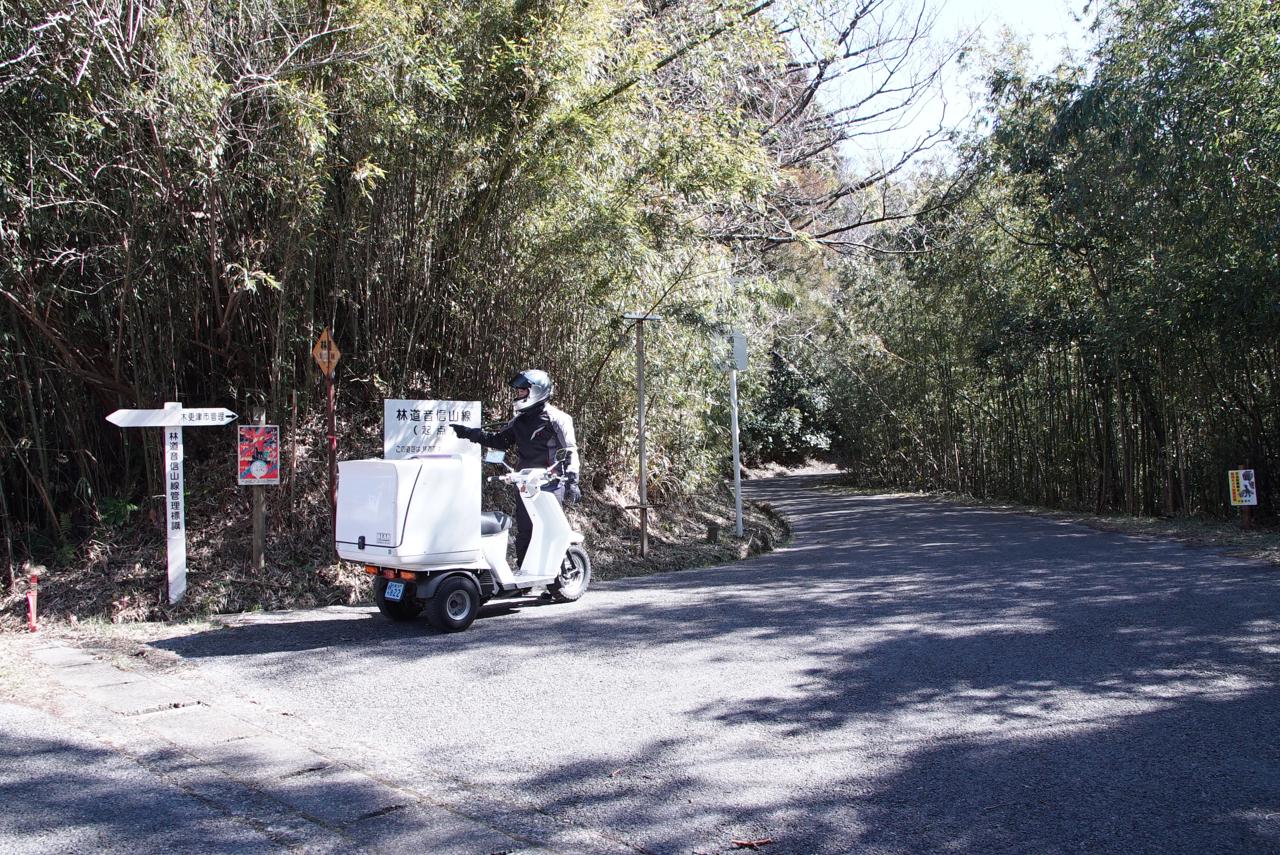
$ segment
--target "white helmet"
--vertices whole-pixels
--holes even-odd
[[[554,387],[550,377],[546,372],[539,370],[523,370],[508,381],[513,390],[513,411],[519,413],[541,402],[548,400],[554,391]]]

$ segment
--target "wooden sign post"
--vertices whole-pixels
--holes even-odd
[[[253,517],[253,537],[251,563],[254,570],[264,569],[266,518],[264,485],[280,485],[280,457],[279,426],[265,424],[265,411],[259,411],[254,426],[241,425],[238,430],[237,483],[242,486],[249,485],[252,489]]]
[[[180,402],[166,402],[164,409],[155,410],[123,409],[115,411],[106,417],[108,421],[122,428],[143,427],[165,427],[164,460],[166,479],[165,495],[169,604],[177,603],[185,593],[187,572],[184,504],[183,427],[222,426],[238,418],[237,414],[221,408],[202,408],[184,409]]]

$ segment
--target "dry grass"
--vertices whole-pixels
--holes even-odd
[[[667,503],[655,499],[657,507],[650,511],[648,547],[644,559],[639,556],[640,511],[624,509],[637,501],[610,489],[587,505],[583,512],[574,512],[575,525],[586,534],[596,579],[615,579],[731,562],[775,548],[790,537],[790,528],[782,518],[766,505],[744,505],[744,535],[739,539],[735,533],[735,513],[732,491],[724,487],[711,493]]]
[[[99,531],[82,545],[74,563],[48,568],[40,578],[39,611],[43,627],[79,632],[90,631],[108,641],[117,634],[126,641],[139,635],[131,626],[151,624],[150,636],[166,625],[205,621],[218,614],[368,603],[369,581],[359,566],[333,559],[327,498],[327,468],[322,451],[301,447],[298,462],[298,492],[292,502],[285,488],[268,488],[268,543],[264,570],[253,570],[250,563],[252,533],[249,492],[228,484],[225,461],[187,465],[188,590],[181,603],[167,604],[166,548],[162,526],[137,516],[128,527]],[[703,496],[662,503],[649,514],[649,555],[639,558],[639,512],[624,508],[636,499],[607,487],[601,492],[587,490],[584,503],[571,512],[576,525],[585,532],[597,579],[613,579],[726,562],[769,549],[790,535],[785,523],[766,508],[748,507],[744,538],[734,537],[732,493],[725,487]],[[24,631],[26,626],[25,586],[21,581],[0,603],[0,631]],[[369,436],[348,445],[345,456],[378,456],[381,437]],[[486,497],[485,506],[512,509],[513,497],[496,492]]]
[[[1097,530],[1169,540],[1195,546],[1210,546],[1224,548],[1233,556],[1258,560],[1280,566],[1280,531],[1274,523],[1253,526],[1248,530],[1243,529],[1239,520],[1230,521],[1195,518],[1162,518],[1088,514],[1083,512],[1058,510],[1003,501],[983,500],[966,495],[947,492],[907,492],[901,494],[923,499],[1012,512],[1081,524]],[[865,495],[882,495],[893,491],[858,487],[833,481],[826,489]]]
[[[1018,512],[1078,523],[1099,530],[1170,540],[1197,546],[1211,546],[1225,548],[1233,556],[1259,560],[1280,566],[1280,532],[1273,526],[1254,526],[1245,531],[1238,521],[1232,522],[1191,518],[1159,518],[1112,515],[1103,516],[1045,509],[1004,503],[981,503],[989,507],[1005,508]],[[957,497],[945,496],[948,501],[957,501]]]

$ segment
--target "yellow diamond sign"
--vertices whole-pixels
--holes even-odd
[[[312,354],[323,373],[327,376],[331,377],[341,356],[341,352],[332,338],[327,327],[313,347]]]

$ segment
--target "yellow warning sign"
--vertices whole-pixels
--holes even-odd
[[[332,338],[327,327],[314,345],[312,353],[315,360],[324,374],[331,377],[341,356],[341,352]]]

